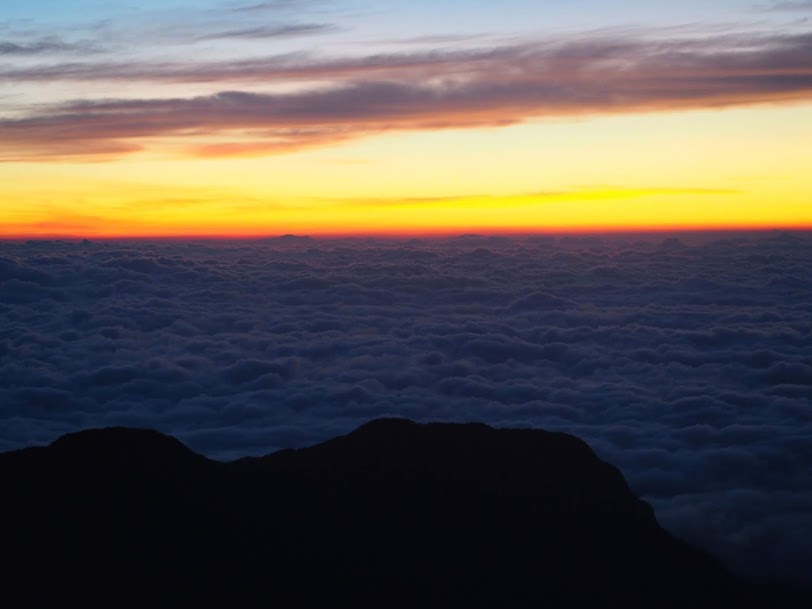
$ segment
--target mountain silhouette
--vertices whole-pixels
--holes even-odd
[[[327,607],[531,607],[554,606],[647,607],[776,606],[763,590],[757,593],[708,554],[671,536],[658,525],[651,508],[632,494],[619,470],[597,458],[585,443],[571,435],[537,430],[496,430],[481,424],[419,424],[400,419],[381,419],[316,446],[222,464],[197,455],[175,439],[151,430],[115,428],[72,433],[47,446],[0,454],[0,482],[4,493],[0,515],[3,531],[3,595],[15,607],[50,607],[76,604],[83,607]]]

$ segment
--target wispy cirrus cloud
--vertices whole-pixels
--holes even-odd
[[[273,154],[386,131],[509,125],[540,117],[725,107],[766,102],[812,100],[812,33],[755,37],[734,36],[699,39],[652,40],[635,36],[589,38],[567,42],[537,41],[485,50],[389,54],[325,60],[295,54],[268,60],[245,60],[188,65],[178,63],[130,65],[79,64],[62,69],[62,78],[112,80],[139,78],[153,82],[204,81],[224,86],[219,93],[185,98],[84,100],[63,103],[31,112],[26,118],[0,121],[0,158],[51,158],[73,154],[91,155],[97,148],[106,153],[114,146],[138,146],[142,138],[163,137],[188,138],[187,152],[194,155]],[[303,81],[300,87],[288,93],[247,92],[231,85],[272,79],[274,83]],[[29,77],[44,78],[43,68],[29,68]],[[304,87],[304,81],[323,81],[317,88]],[[19,70],[12,78],[21,80],[25,75]]]
[[[31,41],[20,42],[14,41],[0,41],[0,57],[7,56],[28,56],[50,54],[98,52],[98,49],[89,43],[72,43],[66,42],[57,37],[52,36]]]
[[[198,40],[240,39],[260,39],[294,37],[325,33],[337,30],[336,26],[331,24],[309,23],[304,23],[300,24],[293,24],[273,25],[256,27],[218,32],[204,35],[198,38]]]
[[[791,12],[812,11],[812,1],[789,1],[785,2],[780,2],[764,7],[759,7],[763,10],[781,12],[786,11]]]
[[[318,0],[272,0],[270,1],[259,2],[248,4],[241,4],[230,8],[229,11],[237,13],[245,13],[299,9],[303,7],[307,7],[323,3]]]
[[[116,56],[126,58],[123,63],[140,64],[148,57],[184,58],[193,62],[201,59],[200,54],[189,50],[198,42],[222,39],[237,41],[285,39],[341,31],[333,18],[337,16],[319,1],[291,0],[248,5],[244,3],[200,2],[193,6],[179,6],[168,3],[164,6],[149,6],[136,10],[120,5],[87,12],[86,19],[79,16],[72,23],[62,23],[60,15],[52,21],[36,18],[3,20],[4,9],[0,8],[0,55],[66,54],[84,50],[105,50]],[[240,52],[238,46],[229,53],[232,57]]]
[[[812,33],[776,35],[732,35],[693,39],[650,40],[633,34],[614,36],[608,33],[560,40],[535,40],[480,49],[429,50],[417,52],[384,53],[334,58],[298,52],[224,61],[75,62],[0,69],[0,81],[131,81],[135,80],[157,83],[186,83],[190,82],[225,83],[265,82],[269,79],[342,81],[372,78],[397,81],[443,77],[470,78],[490,72],[500,78],[531,75],[565,77],[571,69],[581,71],[603,67],[620,72],[665,69],[678,71],[675,76],[686,76],[689,70],[700,76],[714,70],[724,77],[727,70],[733,75],[749,70],[755,74],[808,72],[808,63],[812,48]],[[251,36],[259,30],[236,30],[227,34]]]

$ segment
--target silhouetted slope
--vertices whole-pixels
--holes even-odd
[[[633,496],[618,470],[596,458],[587,445],[573,436],[536,430],[494,430],[484,425],[418,424],[403,420],[378,420],[317,446],[224,464],[205,460],[174,439],[149,430],[109,429],[70,434],[48,446],[1,454],[3,553],[12,560],[4,575],[4,590],[15,606],[54,606],[77,600],[81,606],[222,607],[323,606],[345,601],[356,607],[533,607],[590,602],[593,606],[672,607],[746,603],[741,584],[710,556],[673,538],[658,526],[650,507]]]

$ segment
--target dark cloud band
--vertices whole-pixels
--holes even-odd
[[[812,94],[812,36],[808,34],[741,39],[738,35],[704,40],[658,41],[629,38],[605,38],[550,44],[536,43],[490,50],[376,56],[352,59],[320,61],[294,56],[223,64],[140,66],[129,67],[82,64],[57,68],[61,78],[94,79],[139,78],[166,82],[196,80],[227,83],[268,79],[329,81],[332,85],[285,94],[254,93],[232,90],[194,98],[75,101],[34,112],[25,118],[0,121],[0,157],[9,160],[109,153],[117,147],[137,149],[142,138],[165,136],[196,139],[187,152],[198,155],[277,153],[386,131],[509,125],[535,117],[720,107],[766,102],[808,100]],[[4,79],[53,78],[54,70],[38,68],[1,74]],[[208,136],[218,143],[199,143]]]

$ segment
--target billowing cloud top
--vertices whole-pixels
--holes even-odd
[[[498,426],[531,426],[576,433],[626,473],[634,491],[653,503],[663,524],[689,539],[712,547],[739,570],[806,577],[812,532],[812,420],[808,409],[812,380],[812,239],[808,233],[756,235],[496,238],[475,236],[426,241],[318,240],[292,236],[255,242],[0,242],[0,450],[51,441],[63,433],[89,427],[120,425],[153,427],[175,435],[210,457],[230,458],[308,444],[348,431],[373,416],[399,415],[421,420],[483,421]]]

